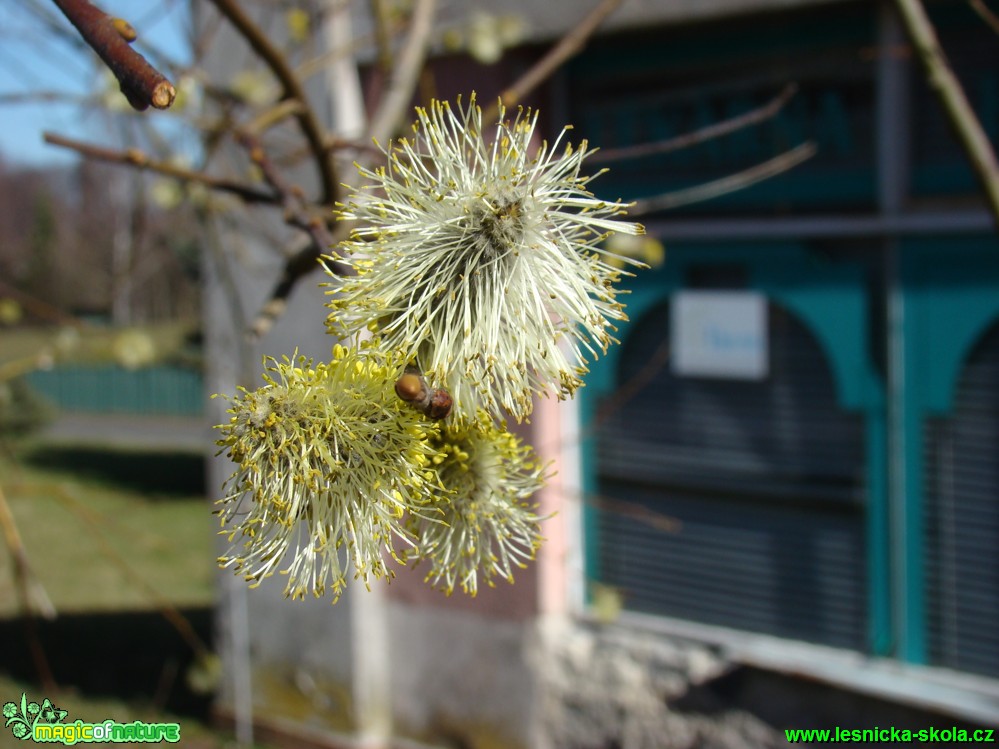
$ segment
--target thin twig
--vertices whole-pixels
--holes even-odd
[[[999,17],[986,6],[982,0],[968,0],[971,7],[995,33],[999,34]]]
[[[369,127],[370,138],[378,142],[384,142],[393,135],[407,111],[412,99],[426,55],[436,9],[436,0],[418,0],[413,13],[410,31],[405,45],[393,70],[388,88],[371,120]]]
[[[271,186],[278,197],[284,212],[284,219],[287,224],[300,229],[308,233],[315,247],[315,260],[324,251],[331,250],[335,241],[329,230],[326,220],[310,214],[310,206],[305,200],[303,192],[298,186],[288,183],[268,155],[259,139],[253,134],[242,132],[237,135],[237,140],[247,151],[251,159],[260,169],[266,182]],[[337,274],[344,275],[351,273],[350,268],[343,263],[334,262],[327,265]]]
[[[286,99],[256,115],[252,120],[241,128],[245,132],[261,135],[268,130],[275,127],[289,117],[296,116],[302,112],[303,108],[301,101],[293,99]]]
[[[55,680],[38,634],[35,615],[36,611],[49,620],[55,618],[56,613],[53,605],[40,582],[31,569],[25,548],[19,534],[15,520],[4,493],[0,487],[0,524],[6,544],[11,554],[15,584],[21,604],[21,611],[26,637],[38,675],[47,692],[55,688]]]
[[[778,95],[762,106],[739,115],[666,140],[613,149],[602,149],[594,153],[588,160],[590,164],[647,157],[673,152],[735,132],[739,130],[765,121],[775,116],[798,91],[797,83],[788,83]]]
[[[372,143],[332,135],[327,138],[325,146],[328,151],[333,152],[351,150],[365,154],[365,158],[378,157],[383,153],[380,149]],[[307,149],[296,149],[282,155],[278,162],[283,166],[295,165],[310,153]]]
[[[31,615],[38,614],[49,620],[56,618],[55,607],[32,568],[14,517],[1,486],[0,488],[0,528],[12,559],[15,583],[21,603],[21,611]]]
[[[624,0],[602,0],[599,4],[561,39],[554,47],[511,86],[503,91],[500,97],[503,106],[511,106],[519,101],[549,77],[567,60],[582,50],[590,37],[605,19],[621,4]],[[484,111],[483,122],[492,122],[498,114],[498,107],[494,104]]]
[[[118,80],[121,90],[133,108],[140,111],[147,109],[150,105],[159,109],[167,109],[172,103],[176,95],[175,88],[165,76],[157,70],[141,55],[131,48],[130,41],[134,40],[134,30],[120,19],[113,18],[94,6],[87,0],[52,0],[75,27],[86,42],[101,58]]]
[[[298,100],[303,108],[295,115],[312,152],[319,174],[322,193],[322,203],[333,204],[338,199],[339,188],[335,165],[325,146],[326,136],[314,110],[311,106],[299,81],[283,53],[275,47],[259,27],[244,11],[237,0],[211,0],[217,9],[228,19],[272,72],[282,86],[282,98]]]
[[[689,204],[708,200],[743,189],[788,170],[810,158],[818,151],[813,142],[806,142],[767,161],[745,170],[707,183],[657,196],[637,200],[629,209],[630,215],[641,215],[670,209]]]
[[[0,94],[0,105],[34,104],[40,102],[49,102],[80,103],[84,102],[89,98],[76,93],[53,91],[22,91],[4,93]]]
[[[46,132],[42,135],[47,143],[73,150],[88,158],[111,163],[121,164],[194,183],[202,184],[212,189],[234,195],[247,203],[275,204],[279,202],[277,196],[270,192],[245,184],[212,176],[204,173],[183,168],[169,163],[153,160],[141,150],[133,148],[122,151],[94,145]]]
[[[369,48],[375,37],[371,34],[360,34],[352,36],[349,44],[339,44],[317,55],[297,64],[294,70],[299,80],[306,81],[316,74],[329,70],[330,64],[334,62],[349,56],[355,56],[358,51]],[[403,24],[396,24],[401,31]]]
[[[338,240],[330,230],[326,220],[310,214],[310,208],[299,188],[288,183],[269,157],[260,140],[251,133],[238,133],[237,140],[247,151],[252,161],[260,168],[265,180],[274,190],[284,211],[284,219],[287,224],[300,229],[308,234],[311,242],[287,260],[281,276],[267,302],[257,315],[248,332],[251,339],[259,339],[270,329],[286,308],[288,298],[299,280],[319,268],[319,260],[324,252],[332,252]],[[327,261],[327,268],[339,275],[350,275],[353,271],[349,266],[339,261]]]
[[[910,38],[925,69],[927,81],[938,97],[950,122],[953,127],[980,182],[995,222],[999,229],[999,169],[994,150],[969,103],[960,83],[947,62],[933,26],[920,0],[895,0]]]
[[[386,0],[370,0],[371,12],[374,22],[375,36],[378,53],[378,66],[383,73],[389,73],[393,68],[393,58],[391,46],[391,36],[388,5]]]
[[[69,325],[79,328],[84,327],[86,323],[72,315],[68,314],[49,302],[23,291],[0,279],[0,291],[5,296],[13,297],[26,311],[40,319],[63,325]]]
[[[678,518],[653,510],[638,503],[596,494],[583,494],[581,498],[586,505],[603,511],[630,518],[649,527],[669,533],[680,533],[683,523]]]
[[[320,268],[319,261],[322,252],[329,250],[341,241],[344,233],[341,229],[346,224],[340,224],[332,235],[332,242],[328,247],[317,248],[314,240],[286,260],[281,274],[267,301],[258,313],[247,334],[251,340],[257,340],[267,333],[282,315],[287,307],[288,299],[300,279]],[[346,275],[351,271],[343,272],[343,264],[337,262],[332,264],[326,263],[340,275]]]

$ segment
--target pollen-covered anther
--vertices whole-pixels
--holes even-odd
[[[386,560],[394,557],[394,541],[415,542],[401,522],[404,515],[420,514],[437,482],[423,468],[436,453],[425,437],[434,429],[416,411],[403,405],[385,385],[400,364],[397,358],[388,358],[371,349],[359,350],[336,345],[328,365],[304,359],[272,360],[262,388],[241,392],[230,400],[232,419],[222,427],[218,445],[232,456],[237,468],[225,485],[218,515],[232,546],[220,563],[259,580],[279,572],[288,576],[285,594],[293,599],[332,590],[335,601],[346,583],[348,570],[366,585],[369,578],[391,578]]]
[[[494,577],[512,581],[513,569],[524,567],[541,544],[540,525],[542,520],[529,500],[545,481],[547,468],[537,461],[533,450],[481,412],[475,422],[459,421],[443,426],[431,441],[438,452],[431,461],[440,487],[439,516],[410,518],[410,527],[420,540],[410,552],[410,557],[424,559],[431,565],[426,580],[449,594],[457,587],[471,595],[476,594],[480,580],[492,587]]]

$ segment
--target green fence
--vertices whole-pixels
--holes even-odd
[[[187,415],[202,415],[204,408],[203,378],[199,372],[185,368],[162,366],[131,371],[117,366],[86,367],[82,366],[68,366],[46,371],[33,372],[26,378],[33,389],[55,403],[61,410],[82,412]]]

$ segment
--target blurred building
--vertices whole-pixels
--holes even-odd
[[[541,497],[548,543],[513,585],[485,591],[477,599],[447,598],[426,588],[418,571],[368,593],[362,587],[337,604],[284,602],[280,579],[248,594],[227,576],[220,613],[228,671],[219,712],[237,720],[253,707],[259,726],[327,742],[398,735],[437,745],[478,747],[765,746],[784,743],[782,728],[871,728],[906,719],[911,726],[994,725],[999,721],[999,244],[970,168],[888,2],[631,1],[538,96],[548,127],[574,122],[573,137],[602,147],[611,171],[592,184],[597,195],[644,201],[646,229],[666,245],[666,263],[629,279],[628,322],[573,404],[541,402],[528,434],[542,454],[558,461],[559,475]],[[962,2],[928,5],[948,55],[991,139],[999,135],[999,47],[992,31]],[[476,86],[482,99],[528,65],[580,13],[575,4],[525,2],[489,6],[528,19],[525,42],[492,66],[443,55],[435,64],[443,96]],[[303,283],[288,314],[259,348],[274,355],[298,349],[326,357],[320,294]],[[814,157],[769,179],[706,201],[655,211],[656,196],[752,171],[806,142],[816,145]],[[778,111],[754,125],[677,151],[629,148],[665,141],[759,109],[793,83],[798,90]],[[235,377],[233,319],[219,292],[207,315],[219,356],[212,389],[229,390]],[[264,282],[246,285],[245,308],[256,309],[268,291]]]

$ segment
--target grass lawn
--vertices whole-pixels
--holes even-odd
[[[46,447],[20,443],[10,455],[0,457],[0,483],[12,511],[32,568],[59,612],[113,611],[156,608],[159,600],[183,607],[211,605],[213,593],[215,523],[203,486],[203,465],[201,456]],[[18,609],[9,553],[0,554],[0,616],[10,616]]]
[[[217,731],[189,715],[167,715],[163,706],[182,684],[191,650],[160,613],[165,607],[196,614],[192,625],[205,634],[213,600],[215,521],[203,487],[203,458],[198,455],[118,451],[81,447],[54,447],[32,442],[0,442],[0,481],[34,572],[60,616],[53,622],[37,622],[38,636],[58,688],[46,693],[24,645],[23,624],[15,618],[19,600],[6,547],[0,548],[0,638],[16,650],[0,660],[0,703],[19,702],[22,693],[39,704],[46,698],[68,713],[66,721],[175,722],[181,726],[181,746],[197,749],[222,749],[236,745],[229,733]],[[0,747],[23,745],[0,722]]]

